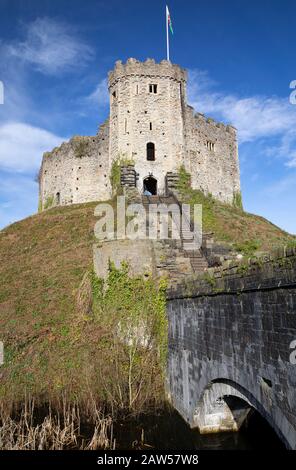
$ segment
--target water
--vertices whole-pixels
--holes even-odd
[[[272,429],[268,424],[257,412],[253,412],[248,419],[248,423],[237,433],[226,433],[202,435],[196,430],[191,430],[186,424],[177,412],[173,413],[162,412],[156,415],[143,415],[135,421],[131,420],[118,422],[114,427],[114,435],[117,449],[146,449],[197,450],[243,450],[284,449],[285,447]]]

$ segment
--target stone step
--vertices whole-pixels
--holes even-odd
[[[180,220],[172,218],[171,212],[169,215],[177,230],[180,235],[180,240],[171,240],[173,239],[155,241],[159,246],[159,252],[164,259],[164,261],[157,260],[157,268],[162,273],[167,272],[170,280],[170,284],[175,284],[183,278],[193,273],[202,273],[208,266],[207,262],[200,250],[200,243],[196,242],[193,237],[190,220],[180,218]],[[147,213],[149,212],[150,204],[156,204],[177,205],[176,212],[178,214],[180,206],[175,197],[167,196],[142,196],[141,200]],[[161,233],[158,225],[157,235]],[[147,217],[147,227],[149,221]],[[169,229],[169,234],[172,232]]]

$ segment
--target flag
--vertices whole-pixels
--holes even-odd
[[[170,18],[170,13],[168,7],[169,6],[166,6],[167,10],[167,19],[170,30],[173,35],[174,33],[172,23],[171,16]]]

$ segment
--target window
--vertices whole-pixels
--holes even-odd
[[[126,135],[127,133],[127,118],[125,118],[124,127],[124,131]]]
[[[150,161],[154,161],[155,159],[155,144],[150,142],[148,143],[147,144],[147,160]]]
[[[206,142],[207,149],[211,151],[215,151],[215,144],[213,142],[209,141]]]
[[[157,94],[157,84],[150,84],[149,87],[149,92],[155,94]]]
[[[150,122],[150,131],[152,131],[152,122]]]
[[[116,102],[117,100],[116,101],[117,95],[117,93],[115,89],[114,92],[113,90],[111,97],[112,95],[112,102]]]

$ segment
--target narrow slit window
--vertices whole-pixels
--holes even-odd
[[[124,129],[125,135],[127,132],[127,118],[125,118]]]
[[[215,144],[213,142],[209,141],[206,142],[207,149],[211,151],[215,151]]]
[[[152,122],[150,122],[150,131],[152,131]]]
[[[157,84],[150,84],[149,87],[149,92],[155,94],[157,94]]]

